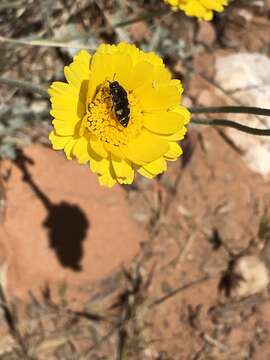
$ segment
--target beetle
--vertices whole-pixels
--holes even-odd
[[[109,82],[110,95],[112,100],[115,115],[120,124],[124,127],[127,127],[129,122],[130,116],[130,111],[127,93],[124,88],[120,85],[118,81]]]

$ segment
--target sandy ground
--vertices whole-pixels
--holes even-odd
[[[0,244],[0,280],[2,285],[0,319],[0,359],[94,359],[183,360],[268,360],[270,356],[268,268],[270,263],[269,179],[250,170],[242,150],[225,129],[192,125],[183,144],[184,154],[179,161],[170,164],[167,172],[154,181],[149,181],[138,176],[133,186],[115,186],[112,190],[101,188],[87,167],[66,160],[62,154],[49,149],[47,138],[49,125],[24,128],[17,136],[17,159],[1,161]],[[236,0],[227,13],[212,24],[197,23],[178,14],[162,17],[158,24],[169,31],[166,44],[161,30],[156,46],[175,76],[184,81],[186,91],[184,101],[187,105],[222,105],[230,103],[233,98],[214,83],[216,57],[241,51],[269,55],[269,3],[247,7]],[[88,27],[91,16],[97,20],[91,22],[95,28],[106,25],[116,13],[111,1],[105,2],[108,6],[101,17],[101,10],[83,1],[79,4],[71,4],[68,12],[54,9],[51,23],[41,23],[37,8],[26,3],[24,12],[9,11],[8,20],[0,22],[0,27],[5,35],[11,37],[25,36],[35,32],[66,27],[66,23],[75,23],[76,32]],[[18,77],[44,84],[62,76],[62,65],[70,61],[70,54],[58,49],[18,47],[14,49],[5,45],[0,69],[1,75]],[[138,43],[151,43],[155,31],[152,23],[146,21],[100,35],[96,40],[127,36]],[[38,112],[47,110],[47,102],[25,94],[25,105]],[[12,109],[23,95],[3,87],[2,99]],[[142,6],[150,12],[154,9],[153,1],[137,1],[132,10],[135,17]],[[179,38],[185,43],[183,53],[178,57],[173,46]],[[249,282],[240,272],[243,266],[252,272]],[[32,28],[23,27],[24,23],[31,24]]]

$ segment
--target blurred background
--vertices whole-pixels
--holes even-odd
[[[269,296],[270,236],[269,215],[270,141],[265,137],[256,137],[229,129],[190,124],[187,136],[181,144],[185,152],[178,162],[170,163],[166,173],[151,181],[138,176],[131,186],[116,185],[113,189],[102,188],[87,167],[65,159],[64,155],[51,149],[47,134],[51,131],[50,103],[42,92],[21,83],[26,82],[45,90],[52,81],[64,81],[63,68],[82,47],[93,53],[99,44],[125,41],[135,44],[145,51],[153,51],[162,57],[175,78],[180,79],[184,85],[183,105],[200,106],[245,105],[270,108],[270,0],[233,0],[223,13],[216,14],[212,22],[203,22],[179,12],[173,12],[162,1],[152,0],[1,0],[0,7],[0,299],[0,359],[135,359],[176,360],[245,359],[266,360],[270,358],[270,327]],[[270,127],[270,120],[265,117],[245,115],[231,115],[225,117],[256,127]]]

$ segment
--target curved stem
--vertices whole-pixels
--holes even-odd
[[[229,113],[248,114],[270,116],[270,109],[262,108],[258,107],[234,106],[214,106],[212,107],[193,107],[189,108],[189,111],[194,114],[207,113]]]
[[[225,119],[202,119],[192,118],[191,123],[203,125],[223,126],[230,127],[249,134],[261,136],[270,136],[270,129],[262,129],[249,127],[245,125],[240,124],[240,123]]]
[[[28,91],[35,93],[37,93],[43,97],[44,98],[49,98],[49,96],[46,90],[41,87],[37,85],[34,85],[30,83],[20,80],[11,79],[3,78],[0,77],[0,84],[8,85],[9,86],[13,86],[23,90]]]

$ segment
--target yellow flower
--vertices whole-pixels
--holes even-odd
[[[224,6],[228,5],[228,0],[165,0],[165,2],[171,5],[172,5],[173,9],[180,9],[184,11],[188,16],[194,16],[200,19],[205,20],[212,20],[213,16],[213,11],[221,12],[224,11]]]
[[[179,80],[172,79],[170,74],[159,57],[153,53],[145,53],[132,45],[124,43],[117,45],[101,45],[93,56],[84,50],[77,54],[70,65],[64,68],[64,73],[68,83],[58,82],[53,82],[48,91],[51,97],[53,122],[54,129],[50,134],[49,138],[54,149],[59,150],[63,149],[68,159],[77,158],[79,163],[90,163],[90,169],[98,175],[100,184],[111,187],[117,182],[123,184],[129,184],[133,182],[135,171],[148,178],[152,178],[166,170],[166,161],[174,161],[183,153],[177,142],[183,138],[186,131],[185,125],[189,121],[190,115],[187,109],[180,105],[181,94],[183,89]],[[111,90],[115,84],[121,93],[120,97]]]

